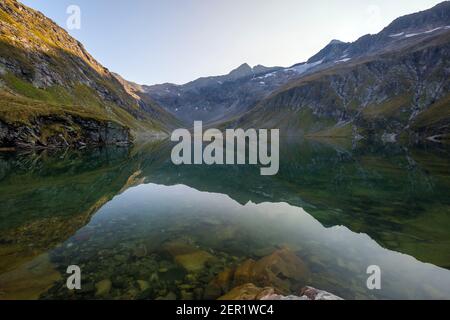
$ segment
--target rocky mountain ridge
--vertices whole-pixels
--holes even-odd
[[[448,106],[448,75],[447,68],[448,54],[446,43],[450,28],[450,2],[446,1],[430,9],[398,18],[377,34],[364,36],[352,43],[333,40],[319,52],[306,61],[288,68],[262,69],[260,74],[249,75],[249,65],[243,65],[238,69],[247,70],[247,76],[222,82],[213,77],[198,80],[182,86],[168,84],[145,87],[144,92],[157,101],[171,113],[188,123],[199,120],[223,127],[230,126],[277,127],[282,129],[285,135],[301,134],[334,137],[353,137],[358,139],[367,136],[377,136],[385,140],[397,140],[402,133],[413,135],[412,139],[427,138],[438,141],[447,136]],[[441,116],[437,110],[444,103]],[[338,80],[345,72],[348,76]]]
[[[354,139],[373,138],[389,142],[394,142],[400,139],[406,139],[412,143],[420,140],[447,141],[450,136],[450,113],[449,98],[450,94],[449,69],[450,30],[435,34],[431,33],[425,38],[418,39],[407,46],[402,45],[399,49],[373,56],[368,56],[310,74],[283,87],[259,103],[256,107],[236,121],[234,125],[250,127],[257,126],[281,128],[286,135],[301,133],[305,135],[320,137],[349,137]]]

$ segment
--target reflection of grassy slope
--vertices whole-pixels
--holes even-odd
[[[4,273],[24,263],[61,243],[86,224],[97,210],[123,189],[134,169],[132,163],[127,163],[127,150],[119,150],[107,149],[110,151],[102,151],[60,154],[50,156],[43,154],[32,156],[24,156],[17,159],[2,159],[1,168],[0,200],[2,207],[0,214],[0,256],[0,273]]]

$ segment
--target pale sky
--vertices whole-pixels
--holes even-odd
[[[437,4],[440,0],[226,0],[38,0],[21,0],[27,5],[42,12],[66,29],[68,16],[66,12],[68,5],[78,5],[81,10],[81,30],[68,30],[74,37],[82,42],[90,53],[106,67],[127,79],[142,84],[151,84],[169,82],[182,84],[202,76],[225,74],[246,61],[249,65],[286,66],[305,61],[332,40],[353,41],[365,34],[378,32],[399,16],[427,9]]]

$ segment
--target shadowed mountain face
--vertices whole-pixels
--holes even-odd
[[[259,74],[249,74],[240,78],[221,81],[213,77],[207,81],[200,79],[182,86],[169,84],[146,87],[142,89],[169,111],[187,121],[202,120],[209,122],[224,122],[221,127],[257,127],[280,128],[285,135],[307,135],[333,137],[366,138],[393,141],[403,138],[413,141],[428,139],[436,141],[449,140],[449,72],[450,2],[446,1],[428,10],[399,18],[376,35],[367,35],[350,44],[335,40],[307,61],[288,68],[280,68],[273,70],[264,70]],[[238,69],[252,70],[247,66]]]
[[[143,99],[134,94],[111,73],[94,59],[79,42],[72,38],[68,33],[42,14],[27,7],[14,0],[5,0],[0,3],[0,147],[62,146],[91,144],[128,143],[140,132],[144,131],[158,133],[168,130],[177,123],[173,117],[148,98]]]

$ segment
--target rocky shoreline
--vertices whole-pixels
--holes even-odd
[[[71,147],[80,148],[88,146],[121,145],[128,145],[133,143],[133,138],[129,129],[112,121],[104,121],[71,116],[48,116],[34,119],[29,124],[19,123],[7,123],[0,120],[0,149],[6,150],[25,149],[39,149],[64,148]]]

